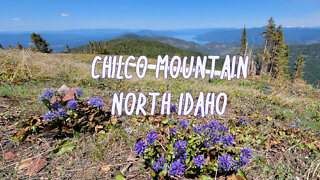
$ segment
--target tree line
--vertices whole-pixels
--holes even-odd
[[[295,60],[294,67],[292,73],[289,73],[288,69],[289,69],[288,63],[289,61],[289,44],[284,42],[284,37],[282,27],[281,25],[277,26],[276,25],[272,17],[268,21],[267,27],[265,25],[265,31],[261,33],[265,39],[263,49],[262,51],[260,48],[256,54],[256,58],[249,63],[249,71],[253,75],[268,76],[274,79],[290,79],[293,81],[303,78],[305,63],[304,57],[301,52],[296,62]],[[240,48],[237,54],[243,56],[249,55],[251,60],[252,55],[252,49],[248,47],[248,44],[246,36],[246,28],[244,27],[242,35],[240,44]]]

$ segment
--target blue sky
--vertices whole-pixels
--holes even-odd
[[[131,0],[28,0],[0,0],[0,31],[22,31],[45,30],[61,30],[78,29],[101,28],[149,29],[172,29],[195,28],[230,27],[243,27],[244,24],[248,27],[259,27],[265,25],[270,16],[274,17],[276,24],[280,24],[284,26],[305,26],[309,27],[320,26],[320,0],[218,0]]]

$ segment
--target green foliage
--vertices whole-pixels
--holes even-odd
[[[22,45],[18,42],[16,48],[20,50],[24,49]]]
[[[302,54],[301,52],[298,58],[295,62],[294,64],[294,68],[292,74],[292,80],[294,81],[298,79],[302,79],[304,74],[304,70],[305,64],[304,56]]]
[[[66,53],[70,53],[71,50],[70,49],[68,45],[66,45],[66,50],[65,51]]]
[[[77,52],[94,53],[99,54],[122,55],[130,55],[139,56],[144,55],[151,58],[157,58],[158,54],[163,56],[166,55],[172,56],[176,55],[183,56],[203,56],[201,53],[188,50],[184,50],[174,47],[170,45],[158,42],[146,40],[128,39],[129,40],[115,39],[109,41],[89,42],[89,45],[80,46],[75,48],[71,48],[71,52]]]
[[[4,49],[1,43],[0,44],[0,49]]]
[[[219,176],[226,176],[234,173],[236,169],[239,170],[245,166],[251,156],[251,149],[240,150],[239,145],[235,141],[231,133],[236,133],[231,128],[228,132],[228,129],[225,125],[220,125],[218,121],[214,120],[210,123],[197,126],[193,122],[195,121],[182,120],[178,122],[174,119],[169,117],[162,120],[159,125],[156,126],[156,130],[149,133],[145,141],[139,138],[138,142],[135,146],[136,151],[140,154],[141,159],[145,159],[146,169],[151,169],[150,175],[156,179],[166,177],[166,178],[174,176],[190,178],[200,177],[206,179],[216,174]],[[179,164],[181,168],[178,172],[174,167],[175,163]],[[226,166],[223,164],[227,161],[221,160],[226,156],[228,160]],[[145,146],[145,150],[138,149]],[[244,153],[248,151],[248,155]],[[202,162],[198,160],[202,158]]]
[[[45,53],[51,53],[52,51],[52,50],[49,45],[49,43],[45,42],[47,41],[43,39],[40,35],[41,34],[32,33],[31,36],[31,40],[35,47],[37,51]]]
[[[86,103],[86,101],[82,100],[79,96],[75,94],[75,99],[70,100],[67,102],[63,101],[64,97],[64,93],[54,92],[50,97],[47,89],[43,95],[39,96],[39,103],[45,106],[49,111],[49,112],[44,115],[44,118],[36,116],[29,117],[24,121],[18,124],[17,127],[22,129],[16,134],[15,139],[19,141],[23,141],[27,138],[32,140],[35,135],[47,136],[56,138],[71,137],[75,136],[78,132],[83,133],[88,133],[99,132],[102,130],[107,130],[111,125],[116,123],[116,119],[113,122],[109,121],[110,117],[110,114],[105,112],[99,107],[95,105]],[[76,108],[70,107],[69,101],[75,100],[77,101]],[[52,117],[47,115],[51,113]]]
[[[289,53],[289,49],[288,45],[284,43],[283,31],[281,26],[276,27],[274,21],[271,16],[264,32],[262,32],[265,38],[265,44],[263,53],[258,56],[262,57],[262,58],[260,70],[260,75],[268,75],[274,78],[282,78],[286,77],[288,69]]]
[[[247,48],[247,37],[246,28],[244,27],[241,40],[240,47],[238,54],[238,55],[242,56],[246,56],[245,55]]]

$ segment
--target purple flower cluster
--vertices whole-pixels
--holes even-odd
[[[223,155],[222,157],[221,155],[218,159],[219,163],[219,168],[221,168],[225,170],[226,171],[227,171],[231,169],[233,165],[233,161],[231,156],[229,155]]]
[[[227,136],[223,137],[221,141],[225,146],[226,147],[233,145],[234,141],[234,137],[231,135],[225,135]]]
[[[250,148],[245,148],[241,150],[242,155],[247,158],[253,157],[252,156],[252,152]]]
[[[172,127],[170,128],[169,129],[169,134],[170,136],[174,136],[175,132],[176,134],[176,129]]]
[[[177,142],[174,144],[174,149],[181,152],[182,151],[184,151],[187,146],[187,141],[181,140]]]
[[[135,147],[135,151],[137,151],[139,155],[141,155],[145,152],[146,148],[146,143],[144,141],[140,140],[135,146],[134,149]]]
[[[158,136],[156,132],[155,131],[151,131],[147,136],[146,140],[149,144],[154,145],[155,140],[159,137]]]
[[[239,118],[239,122],[244,126],[248,126],[250,124],[248,123],[252,121],[251,120],[249,117],[248,121],[246,121],[244,116],[243,116]]]
[[[228,128],[224,125],[222,125],[218,128],[218,132],[219,131],[223,134],[227,132]]]
[[[58,102],[54,102],[52,105],[52,107],[56,110],[60,108],[62,108],[60,104]]]
[[[177,109],[176,105],[172,105],[171,103],[170,108],[170,112],[177,112]]]
[[[154,170],[156,171],[160,171],[161,169],[161,172],[164,168],[163,167],[166,162],[166,161],[163,156],[162,156],[158,158],[157,162],[153,162],[152,165]]]
[[[43,94],[41,94],[37,95],[38,100],[40,101],[37,103],[41,105],[44,100],[51,101],[52,98],[54,94],[54,91],[51,89],[46,89]]]
[[[100,108],[102,108],[104,104],[103,103],[100,97],[97,96],[97,97],[92,98],[92,96],[89,100],[89,105],[94,106]]]
[[[177,160],[173,162],[170,167],[169,172],[168,170],[169,174],[170,174],[174,176],[182,175],[184,173],[185,169],[184,165],[178,160]]]
[[[76,95],[79,96],[83,95],[83,90],[81,89],[77,89],[75,92]]]
[[[195,165],[197,165],[199,167],[203,167],[206,162],[206,161],[203,155],[199,155],[195,156],[193,160]]]
[[[69,101],[68,100],[67,107],[67,108],[75,110],[77,107],[77,105],[78,101],[74,99],[73,99]]]
[[[56,116],[55,113],[54,113],[50,111],[44,114],[44,118],[49,120],[53,120],[55,117]]]
[[[67,111],[65,109],[59,108],[57,111],[57,115],[60,117],[64,117],[67,116]]]
[[[187,120],[181,120],[180,123],[180,128],[188,128],[190,124],[191,123]]]

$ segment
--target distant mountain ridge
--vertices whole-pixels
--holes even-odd
[[[66,49],[66,43],[70,47],[74,47],[88,43],[88,41],[106,41],[120,36],[125,34],[132,33],[142,36],[165,36],[192,42],[203,45],[207,43],[214,42],[222,44],[229,43],[239,43],[241,38],[242,28],[209,28],[201,29],[189,29],[167,30],[130,29],[82,29],[76,30],[54,31],[35,31],[36,33],[40,33],[42,37],[46,39],[50,44],[54,51],[58,52]],[[285,26],[284,31],[285,41],[291,44],[305,44],[320,43],[320,28],[301,28],[297,27],[287,28]],[[30,34],[33,32],[0,32],[0,42],[6,49],[10,43],[14,47],[18,41],[25,47],[30,46]],[[263,36],[260,34],[265,30],[262,26],[257,28],[247,28],[247,37],[250,44],[258,44],[263,42]],[[204,53],[204,50],[200,51]]]

